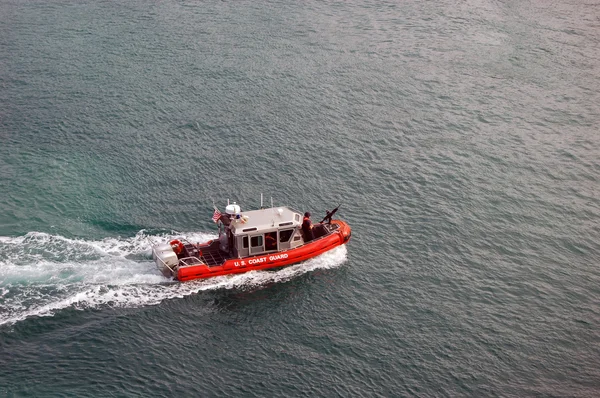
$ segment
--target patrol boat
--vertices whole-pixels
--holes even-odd
[[[323,220],[312,227],[313,239],[305,237],[302,228],[303,218],[301,213],[288,207],[280,207],[262,208],[258,210],[244,211],[235,203],[227,205],[225,213],[221,213],[216,207],[212,219],[219,225],[219,239],[195,244],[181,238],[158,244],[152,246],[152,255],[157,266],[164,275],[180,281],[184,281],[281,267],[301,262],[319,255],[348,242],[351,236],[351,228],[346,222],[332,218],[338,210],[339,206],[327,214]]]

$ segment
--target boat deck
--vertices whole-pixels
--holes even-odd
[[[221,265],[228,259],[232,257],[232,256],[220,250],[220,243],[217,239],[208,246],[208,248],[204,247],[201,249],[201,253],[200,257],[203,262],[209,267]]]

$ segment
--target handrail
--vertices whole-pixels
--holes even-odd
[[[186,266],[201,265],[205,265],[207,264],[198,257],[194,256],[189,256],[187,257],[186,257],[179,259],[179,263],[181,263],[183,264],[179,266]],[[196,261],[196,263],[194,264],[189,264],[184,260],[188,260],[186,259],[192,259]]]

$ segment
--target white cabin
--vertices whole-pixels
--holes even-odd
[[[300,246],[304,243],[301,233],[302,214],[287,207],[272,208],[248,211],[235,214],[228,214],[230,221],[228,226],[226,220],[221,219],[225,225],[225,231],[221,233],[220,239],[222,248],[230,252],[232,256],[239,258],[286,250]]]

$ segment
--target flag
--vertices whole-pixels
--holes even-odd
[[[216,207],[213,215],[212,218],[212,219],[215,223],[219,220],[221,216],[221,213]]]

